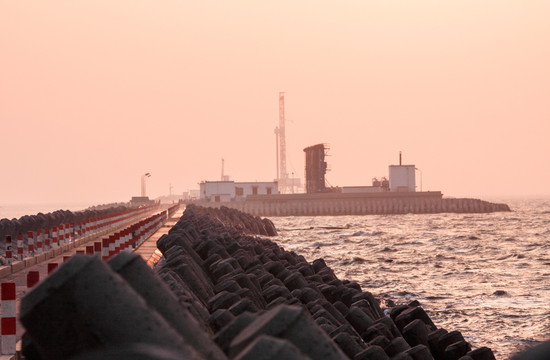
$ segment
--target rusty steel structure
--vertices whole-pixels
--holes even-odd
[[[327,169],[327,163],[325,160],[326,153],[328,148],[325,144],[317,144],[304,149],[306,159],[305,170],[305,175],[306,179],[305,183],[306,189],[306,193],[318,193],[327,191],[325,177]]]

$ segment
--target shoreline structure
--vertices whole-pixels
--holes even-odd
[[[413,213],[417,214],[438,213],[476,213],[507,212],[511,211],[507,204],[490,202],[478,199],[468,198],[443,198],[441,191],[427,191],[425,192],[391,192],[369,193],[329,193],[253,195],[248,195],[244,201],[215,202],[202,200],[187,202],[187,204],[195,204],[205,207],[219,208],[223,206],[241,211],[257,216],[323,216],[400,214]]]
[[[42,354],[38,359],[106,359],[139,357],[145,359],[280,359],[322,359],[387,360],[391,359],[438,360],[485,360],[496,359],[487,346],[473,350],[459,331],[449,331],[437,327],[417,301],[384,309],[372,294],[363,290],[356,282],[338,279],[322,258],[309,263],[303,256],[284,249],[266,237],[278,234],[272,222],[230,208],[214,209],[190,205],[176,224],[156,242],[163,255],[152,271],[138,254],[122,253],[105,262],[94,256],[75,256],[37,286],[21,302],[21,320],[27,330],[24,354]],[[52,324],[63,324],[66,331],[77,331],[78,336],[68,336],[68,332],[51,329]],[[141,324],[128,331],[127,324]]]

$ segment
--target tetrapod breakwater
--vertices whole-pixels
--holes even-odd
[[[492,351],[485,346],[473,350],[460,332],[437,327],[417,301],[388,308],[381,307],[375,295],[365,291],[355,282],[338,279],[322,259],[309,262],[302,256],[282,248],[266,237],[277,234],[271,221],[226,208],[216,209],[189,206],[170,232],[158,240],[157,245],[163,256],[152,270],[138,255],[122,252],[106,262],[95,256],[74,256],[24,297],[21,304],[20,319],[26,330],[23,340],[23,353],[26,359],[308,359],[478,360],[495,359]]]

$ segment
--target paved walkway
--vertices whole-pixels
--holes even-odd
[[[162,255],[160,251],[157,249],[156,244],[157,240],[162,236],[168,233],[168,232],[177,222],[183,214],[184,206],[182,205],[174,214],[172,218],[169,218],[163,226],[148,239],[142,243],[139,247],[134,250],[135,253],[139,255],[147,262],[150,267],[153,267],[159,260]]]
[[[103,238],[109,235],[105,234],[90,239],[79,247],[70,249],[59,255],[34,265],[25,268],[19,271],[1,278],[1,282],[16,282],[16,300],[17,322],[16,326],[17,350],[20,351],[20,339],[25,330],[19,321],[19,314],[20,302],[27,292],[27,274],[31,271],[38,271],[40,275],[40,281],[46,278],[48,274],[48,263],[58,263],[59,267],[63,262],[64,258],[69,257],[75,254],[77,250],[85,250],[86,245],[93,245],[93,241],[99,241]],[[158,229],[155,233],[141,244],[134,252],[140,255],[152,267],[159,260],[162,255],[156,248],[156,242],[162,235],[167,234],[169,230],[173,227],[182,215],[184,206],[183,206],[174,213],[173,217],[169,218],[162,227]],[[0,355],[0,360],[16,359],[16,355]]]

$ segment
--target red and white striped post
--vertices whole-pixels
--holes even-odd
[[[28,255],[29,256],[31,257],[34,256],[34,251],[35,235],[33,231],[28,231],[27,236]]]
[[[102,256],[102,242],[94,242],[94,255]]]
[[[40,228],[38,231],[37,229],[36,242],[36,250],[38,255],[42,254],[43,252],[43,238],[42,231]]]
[[[16,353],[16,284],[13,282],[6,282],[1,284],[1,296],[0,294],[1,302],[0,304],[2,316],[0,321],[1,323],[1,346],[3,355],[12,355]]]
[[[11,265],[13,261],[12,244],[12,242],[11,235],[5,235],[5,239],[6,249],[5,254],[6,260],[8,265]]]
[[[29,271],[27,274],[27,291],[28,291],[38,283],[39,281],[40,276],[39,271]]]
[[[65,243],[64,236],[64,224],[60,224],[58,228],[58,243],[61,248]]]
[[[109,236],[108,241],[108,256],[109,258],[115,255],[115,245],[117,238],[116,232],[115,235],[113,235]]]
[[[65,244],[69,244],[71,242],[72,238],[72,233],[71,224],[65,224]]]
[[[21,261],[23,260],[24,252],[23,238],[22,234],[19,233],[17,236],[17,259]]]
[[[55,227],[52,227],[52,233],[51,237],[52,247],[53,249],[57,249],[58,247],[57,231],[57,227],[53,226]]]
[[[102,260],[105,261],[109,259],[109,238],[103,238],[102,241],[102,250],[101,257],[102,255]]]
[[[58,263],[48,263],[48,265],[47,269],[48,275],[58,268]]]
[[[50,250],[51,247],[50,242],[49,229],[45,228],[47,229],[44,229],[43,237],[44,251],[46,251]]]

